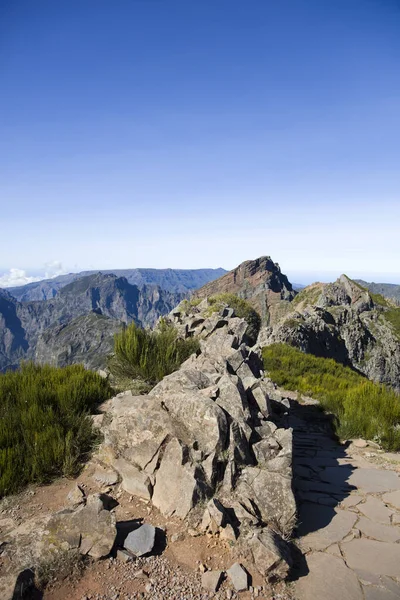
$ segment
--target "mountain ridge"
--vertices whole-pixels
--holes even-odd
[[[158,269],[137,268],[133,269],[112,269],[84,271],[77,273],[69,273],[52,278],[30,283],[24,285],[7,288],[8,292],[16,299],[22,301],[31,301],[46,300],[54,297],[65,286],[80,278],[99,273],[107,275],[113,274],[119,277],[125,277],[129,283],[140,288],[146,285],[159,285],[163,290],[185,293],[202,286],[211,280],[219,277],[226,273],[226,270],[221,268],[213,269]]]

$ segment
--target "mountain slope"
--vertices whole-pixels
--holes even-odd
[[[198,288],[226,273],[225,269],[198,269],[194,270],[174,269],[138,269],[126,269],[106,270],[100,271],[106,275],[110,274],[120,277],[124,277],[131,285],[135,285],[140,289],[147,285],[156,285],[164,290],[172,292],[185,293]],[[87,271],[78,273],[72,273],[18,287],[8,288],[8,292],[19,301],[36,301],[54,298],[63,287],[83,277],[95,274],[99,271]]]

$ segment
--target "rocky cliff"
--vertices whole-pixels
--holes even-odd
[[[248,301],[259,313],[263,321],[267,323],[276,318],[276,313],[282,302],[290,302],[296,294],[286,276],[282,273],[278,264],[273,262],[270,257],[265,256],[254,260],[245,261],[237,267],[220,278],[207,284],[195,292],[196,297],[203,298],[222,293],[232,293]]]
[[[328,357],[351,366],[372,380],[390,385],[396,389],[400,389],[400,310],[381,297],[372,295],[369,291],[344,275],[335,282],[330,284],[316,283],[302,290],[291,303],[285,307],[285,314],[272,326],[267,327],[260,333],[259,344],[266,345],[276,342],[288,343],[302,350],[319,356]]]
[[[144,285],[141,289],[129,283],[125,278],[97,273],[79,279],[63,287],[53,299],[34,302],[18,302],[7,292],[3,290],[0,295],[0,370],[16,367],[22,359],[32,359],[62,366],[83,360],[84,364],[89,367],[101,366],[112,347],[112,339],[115,332],[125,323],[135,322],[142,326],[152,326],[161,315],[166,314],[187,295],[161,289],[157,286]]]

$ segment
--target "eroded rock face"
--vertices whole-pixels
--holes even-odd
[[[208,303],[206,299],[189,314],[177,309],[169,316],[183,337],[198,335],[201,341],[201,353],[190,357],[178,371],[165,378],[146,396],[136,397],[126,394],[109,401],[102,427],[104,442],[100,450],[101,460],[114,468],[122,479],[122,487],[135,495],[147,498],[165,515],[183,518],[194,524],[202,522],[202,530],[216,533],[234,543],[245,543],[250,529],[256,525],[268,531],[268,524],[287,534],[294,525],[296,507],[292,489],[292,430],[281,429],[275,423],[268,392],[268,382],[263,381],[259,355],[245,345],[247,322],[234,316],[233,309],[223,309],[220,314],[207,316]],[[276,574],[283,577],[286,573],[279,549],[272,550],[270,570],[276,565]],[[208,502],[206,512],[199,509]]]

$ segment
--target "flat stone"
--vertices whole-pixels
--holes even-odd
[[[365,503],[359,504],[357,508],[364,515],[373,521],[389,525],[392,512],[385,505],[380,499],[373,497],[368,497]]]
[[[212,592],[216,592],[218,590],[221,580],[223,571],[208,571],[203,573],[201,578],[202,582],[202,587],[208,591]]]
[[[242,566],[238,563],[234,563],[227,572],[227,574],[232,584],[236,591],[243,591],[248,589],[248,575]]]
[[[299,536],[303,536],[301,540],[301,545],[316,550],[322,550],[333,544],[341,541],[351,530],[357,520],[357,517],[354,513],[341,510],[335,510],[326,506],[315,505],[311,504],[304,504],[300,510],[299,517],[300,525],[298,529]]]
[[[124,547],[138,557],[142,556],[151,552],[154,546],[155,540],[155,529],[152,525],[148,524],[144,524],[137,529],[129,533],[124,542]]]
[[[295,596],[297,600],[317,600],[322,598],[326,600],[363,600],[363,593],[355,573],[347,567],[341,558],[328,554],[316,552],[307,556],[307,562],[309,573],[295,582]]]
[[[372,469],[366,468],[359,468],[354,470],[349,477],[348,483],[367,492],[386,492],[400,490],[400,478],[396,472],[387,470]]]
[[[397,509],[400,510],[400,490],[397,491],[388,493],[387,493],[382,496],[382,501],[393,506]]]
[[[367,571],[360,569],[354,569],[355,572],[360,581],[363,585],[372,585],[381,586],[381,580],[380,575]]]
[[[387,525],[383,525],[369,519],[365,517],[361,517],[357,523],[357,527],[361,532],[365,536],[379,541],[396,543],[400,538],[400,528]]]
[[[371,540],[364,538],[360,539],[354,539],[341,545],[342,553],[343,551],[348,566],[353,569],[360,569],[383,575],[400,578],[400,544],[396,544]]]
[[[363,496],[361,496],[356,494],[352,494],[347,497],[341,501],[340,506],[343,508],[348,508],[357,506],[363,499]]]
[[[326,552],[335,556],[341,557],[342,556],[339,545],[337,544],[333,544],[326,549]]]
[[[398,600],[400,596],[385,588],[368,585],[370,586],[363,586],[365,600]]]

